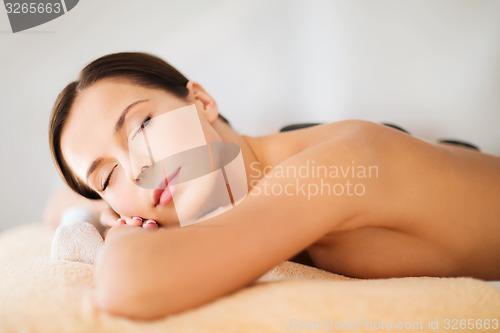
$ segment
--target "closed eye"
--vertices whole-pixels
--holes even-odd
[[[105,191],[108,186],[112,176],[114,172],[114,171],[118,165],[115,165],[108,176],[102,187],[102,191]]]

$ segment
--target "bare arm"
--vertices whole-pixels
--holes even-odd
[[[67,185],[63,185],[58,191],[51,195],[46,205],[43,217],[43,224],[55,228],[58,226],[61,220],[61,216],[65,209],[69,207],[78,207],[87,210],[92,214],[98,217],[101,216],[101,221],[105,221],[110,223],[116,219],[112,213],[113,212],[105,201],[101,200],[90,200],[72,191]]]
[[[184,228],[162,229],[152,232],[135,228],[109,237],[98,263],[96,278],[96,303],[101,309],[117,314],[142,319],[153,319],[200,305],[249,284],[278,263],[291,257],[310,245],[332,230],[348,230],[363,222],[354,212],[363,211],[364,198],[353,199],[347,196],[315,196],[309,200],[301,195],[254,195],[263,192],[266,185],[282,186],[294,182],[294,178],[280,177],[272,172],[258,184],[241,204],[219,216]],[[358,136],[354,141],[350,134],[314,146],[284,161],[283,165],[301,166],[308,160],[315,160],[316,164],[332,165],[350,164],[353,157],[370,150]],[[303,179],[309,183],[320,182],[318,178]]]

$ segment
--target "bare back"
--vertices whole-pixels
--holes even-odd
[[[366,194],[370,209],[365,213],[362,226],[348,230],[333,230],[308,248],[308,252],[316,266],[341,274],[366,278],[427,275],[434,276],[472,276],[487,279],[500,279],[500,185],[500,158],[470,149],[448,144],[431,144],[415,138],[405,133],[384,126],[373,124],[370,143],[368,148],[378,156],[377,161],[380,173],[377,193]],[[318,127],[317,137],[310,128],[310,133],[287,137],[304,143],[304,137],[314,138],[310,143],[336,135],[333,126],[330,131]]]

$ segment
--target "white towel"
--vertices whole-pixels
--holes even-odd
[[[56,231],[52,242],[51,253],[51,259],[56,260],[62,260],[75,261],[84,263],[93,264],[98,254],[104,243],[104,241],[97,227],[101,227],[98,219],[89,212],[78,207],[70,207],[64,211],[61,218],[61,222]]]

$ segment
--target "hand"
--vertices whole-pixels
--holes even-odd
[[[126,224],[132,226],[140,226],[146,229],[151,230],[155,230],[159,227],[156,221],[149,219],[144,219],[140,217],[136,216],[130,217],[126,217],[118,215],[117,213],[108,206],[108,207],[101,212],[100,216],[100,220],[102,224],[106,227],[112,227],[117,225]]]
[[[125,218],[121,217],[116,218],[113,222],[109,222],[109,218],[115,217],[119,216],[113,211],[112,213],[110,212],[104,214],[105,223],[109,228],[105,234],[104,238],[107,239],[110,233],[114,233],[119,230],[124,230],[135,227],[141,227],[147,230],[158,230],[158,224],[153,220],[149,219],[145,220],[139,217],[134,217],[130,218],[126,217]]]

